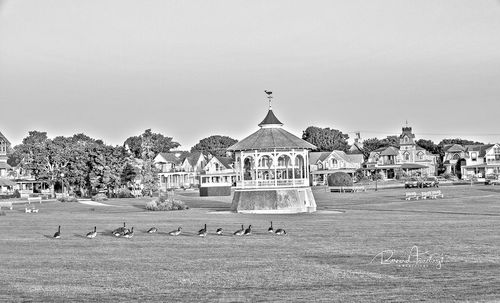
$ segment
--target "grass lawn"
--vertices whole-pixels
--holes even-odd
[[[144,210],[145,199],[123,199],[103,202],[113,206],[96,206],[73,203],[50,202],[34,205],[41,210],[36,214],[24,214],[24,205],[18,205],[0,218],[0,301],[111,301],[115,302],[132,301],[188,301],[192,302],[211,301],[223,302],[288,301],[364,302],[385,301],[500,301],[500,189],[479,185],[441,187],[445,199],[410,201],[403,200],[405,189],[391,189],[358,193],[330,193],[319,190],[314,192],[319,212],[312,214],[280,215],[248,215],[228,213],[230,199],[201,198],[190,192],[179,192],[177,197],[191,207],[188,211],[150,212]],[[134,226],[135,235],[132,239],[116,238],[110,235],[110,231],[120,226],[126,220],[128,228]],[[237,237],[231,235],[242,224],[253,224],[253,236]],[[284,227],[289,235],[281,236],[266,233],[272,219],[275,228]],[[207,223],[210,234],[204,239],[195,235]],[[93,229],[97,225],[98,237],[88,240],[83,236]],[[175,238],[167,233],[182,225],[184,233]],[[62,226],[62,238],[57,240],[52,237],[58,225]],[[160,229],[157,234],[144,233],[152,225]],[[222,227],[227,235],[215,236],[216,227]]]

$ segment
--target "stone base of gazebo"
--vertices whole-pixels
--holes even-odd
[[[316,203],[310,187],[305,187],[303,188],[290,188],[268,189],[235,189],[231,207],[232,212],[245,213],[270,214],[316,212]]]

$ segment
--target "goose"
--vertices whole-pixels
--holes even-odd
[[[223,229],[221,228],[217,228],[216,233],[218,235],[222,235],[223,233]]]
[[[169,232],[169,235],[173,236],[177,236],[180,235],[181,231],[182,228],[180,227],[177,228],[179,229]]]
[[[32,211],[32,209],[25,208],[25,213],[31,213]]]
[[[155,227],[150,228],[147,232],[150,233],[156,233],[157,232],[157,228]]]
[[[240,236],[242,236],[243,235],[245,230],[243,225],[242,223],[241,227],[242,228],[233,233],[233,235]]]
[[[124,235],[128,229],[125,228],[126,224],[124,221],[123,226],[124,227],[120,227],[116,229],[112,232],[114,236],[119,237]]]
[[[31,212],[34,213],[38,213],[39,211],[39,209],[36,209],[35,208],[31,209]]]
[[[58,226],[58,231],[54,234],[53,238],[59,239],[61,236],[61,231],[60,233],[61,226]]]
[[[133,226],[130,230],[126,230],[128,231],[123,235],[123,237],[128,238],[132,238],[134,234],[134,228]]]
[[[287,234],[285,230],[280,228],[278,229],[277,229],[275,233],[278,235],[285,235]]]
[[[94,230],[92,231],[87,233],[86,236],[86,237],[91,239],[96,237],[97,235],[96,226],[94,226]]]
[[[207,226],[205,223],[204,228],[200,229],[198,232],[198,236],[203,237],[205,237],[207,234]]]
[[[271,224],[269,228],[268,227],[268,232],[271,233],[275,232],[274,231],[272,224],[272,220],[270,223]]]
[[[249,226],[246,230],[245,228],[244,235],[251,235],[252,233],[251,225],[249,225]]]

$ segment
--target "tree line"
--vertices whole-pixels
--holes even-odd
[[[10,165],[30,174],[38,180],[47,183],[53,193],[55,184],[62,184],[84,196],[88,196],[100,191],[115,191],[121,188],[131,187],[136,178],[140,177],[146,194],[151,194],[158,190],[158,172],[153,160],[157,154],[179,148],[180,144],[169,137],[147,129],[140,135],[127,138],[122,146],[113,146],[106,144],[101,139],[95,139],[81,133],[68,137],[60,136],[50,139],[46,132],[30,131],[20,144],[9,150],[8,161]],[[335,129],[310,126],[303,131],[302,138],[317,147],[317,151],[326,151],[339,150],[348,152],[351,147],[348,142],[349,136]],[[227,136],[214,135],[200,140],[190,151],[204,151],[220,157],[226,156],[227,148],[239,141]],[[457,138],[455,139],[444,139],[436,145],[432,140],[419,139],[416,144],[433,154],[437,154],[442,161],[444,154],[444,146],[448,144],[483,144],[479,142]],[[382,139],[370,138],[363,141],[363,146],[361,150],[366,161],[371,152],[379,148],[391,146],[399,147],[399,136],[389,136]]]

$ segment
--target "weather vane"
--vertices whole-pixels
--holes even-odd
[[[269,107],[270,111],[272,109],[271,102],[273,98],[272,93],[272,91],[269,91],[265,90],[264,92],[269,96],[267,97],[269,101]]]

